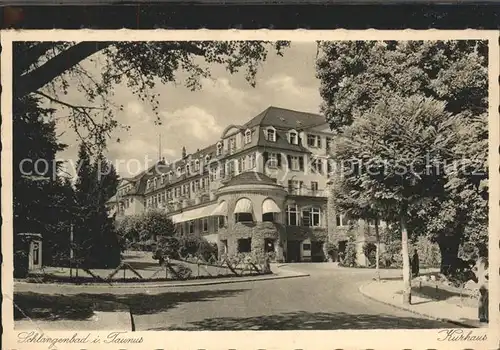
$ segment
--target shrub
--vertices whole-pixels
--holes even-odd
[[[354,240],[350,239],[346,245],[345,255],[343,259],[340,264],[342,266],[349,267],[353,267],[357,266],[357,258],[356,243]]]
[[[366,242],[365,244],[364,242],[363,249],[364,255],[365,255],[369,262],[370,266],[372,266],[376,264],[376,250],[377,248],[375,244],[374,243]]]
[[[395,267],[399,268],[402,267],[402,255],[401,250],[402,244],[400,240],[393,240],[386,243],[385,251],[381,253],[381,256],[380,256],[383,266],[388,267]]]
[[[426,266],[431,267],[436,267],[440,266],[441,258],[439,247],[436,243],[431,242],[428,238],[424,236],[420,236],[415,243],[414,246],[417,250],[419,257],[420,263]],[[412,250],[410,250],[410,254],[412,254]]]
[[[326,252],[327,256],[331,258],[333,260],[335,260],[335,258],[338,253],[338,248],[334,243],[330,242],[329,241],[326,245]]]
[[[180,264],[176,266],[178,267],[177,268],[176,271],[180,279],[189,279],[192,275],[192,270],[188,267],[184,265]]]

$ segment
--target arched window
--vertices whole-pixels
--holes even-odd
[[[266,138],[267,140],[272,142],[276,142],[276,130],[274,128],[270,127],[271,128],[266,129]]]
[[[291,130],[288,134],[288,140],[290,144],[298,144],[298,134],[295,130]]]
[[[245,139],[245,144],[247,144],[251,143],[252,139],[252,131],[249,129],[248,128],[245,132],[245,137],[244,141]]]
[[[222,154],[223,146],[221,142],[218,142],[216,148],[217,146],[217,156],[223,155]]]
[[[200,166],[200,162],[197,158],[195,161],[194,167],[194,171],[199,171]]]
[[[206,155],[205,158],[205,163],[208,163],[209,162],[211,158],[210,155]]]
[[[182,173],[181,174],[181,169],[179,166],[177,169],[177,176],[180,177]]]
[[[235,222],[252,222],[254,221],[253,214],[253,206],[251,200],[247,198],[242,198],[237,201],[234,211],[235,218]]]

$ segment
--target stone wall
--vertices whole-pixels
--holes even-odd
[[[219,251],[219,257],[224,251],[224,246],[222,241],[227,240],[227,254],[230,256],[238,254],[238,239],[251,238],[251,251],[257,253],[257,254],[264,253],[264,240],[267,238],[276,240],[276,244],[282,243],[285,236],[284,226],[280,224],[271,222],[255,222],[251,223],[238,223],[227,226],[229,227],[224,228],[219,231],[219,241],[218,245]]]

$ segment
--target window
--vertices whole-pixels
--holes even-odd
[[[202,221],[202,226],[203,232],[208,232],[208,218],[203,218]]]
[[[182,174],[181,169],[179,166],[177,169],[177,175],[179,178]]]
[[[302,226],[316,227],[320,226],[320,208],[316,208],[312,207],[314,208],[308,208],[303,210],[302,213]]]
[[[227,164],[227,172],[228,176],[233,176],[235,173],[235,161],[229,161]]]
[[[317,227],[320,226],[320,220],[321,212],[320,208],[311,208],[311,222],[313,227]]]
[[[314,191],[318,191],[318,182],[313,182],[315,181],[311,182],[311,190]]]
[[[200,188],[200,180],[195,180],[194,183],[194,191],[198,191]]]
[[[173,177],[173,173],[171,170],[168,174],[169,180],[170,181],[171,181]]]
[[[239,172],[245,171],[246,169],[246,157],[241,157],[239,161]]]
[[[194,229],[195,225],[194,226],[194,221],[189,221],[188,224],[188,231],[190,234],[194,233]]]
[[[161,177],[161,184],[164,184],[165,182],[165,178],[166,174],[162,174]]]
[[[327,172],[328,174],[332,174],[334,169],[334,160],[332,159],[328,159],[327,162]]]
[[[296,156],[290,156],[289,159],[290,164],[289,165],[291,170],[295,171],[299,171],[300,169],[300,157]]]
[[[308,147],[319,148],[321,148],[321,137],[318,135],[308,135],[307,138],[307,143]]]
[[[235,137],[231,137],[233,138],[230,138],[228,142],[229,142],[229,152],[232,154],[236,149],[236,141]]]
[[[211,182],[215,181],[217,177],[217,174],[218,170],[217,165],[215,165],[210,167],[209,177]]]
[[[221,142],[220,141],[217,145],[217,149],[216,152],[217,156],[223,155],[222,154],[223,146]]]
[[[256,166],[256,155],[255,153],[251,153],[253,154],[249,155],[249,169],[255,168]]]
[[[184,223],[180,223],[178,226],[179,232],[182,236],[184,233]]]
[[[197,158],[197,160],[195,160],[194,167],[194,171],[199,171],[200,169],[200,162]]]
[[[156,188],[157,184],[157,179],[155,178],[153,178],[153,188]]]
[[[274,168],[278,167],[278,154],[276,153],[269,153],[268,156],[267,166],[270,168]]]
[[[339,226],[348,226],[350,221],[345,215],[341,214],[336,216],[336,225]]]
[[[297,132],[293,131],[290,131],[288,135],[289,139],[289,143],[292,144],[298,144],[298,136]]]
[[[311,164],[311,170],[316,173],[322,173],[323,169],[323,160],[321,159],[319,159],[315,158],[317,159],[312,159]]]
[[[190,163],[186,164],[185,169],[186,175],[189,175],[190,173],[190,164],[188,164]]]
[[[236,213],[235,216],[235,222],[253,222],[253,215],[250,213]]]
[[[226,221],[224,216],[218,216],[218,227],[221,228],[225,227],[225,221]]]
[[[209,178],[207,177],[206,176],[203,180],[204,188],[208,188],[209,186]]]
[[[151,186],[151,181],[149,178],[147,181],[147,188],[149,189]],[[119,196],[121,196],[121,191],[119,191]]]
[[[252,139],[252,134],[251,130],[246,130],[245,132],[245,136],[244,140],[245,144],[247,144],[251,143]]]
[[[375,223],[376,223],[378,224],[376,225],[380,227],[383,222],[379,219],[375,219],[377,220],[367,220],[367,224],[372,227],[375,227]]]
[[[175,190],[175,197],[180,197],[181,195],[181,187],[176,187]]]
[[[331,146],[333,139],[331,137],[327,137],[326,140],[326,150],[327,152],[331,151]]]
[[[266,130],[266,138],[267,140],[272,142],[276,142],[276,133],[275,129],[271,128],[270,128]]]
[[[311,244],[305,243],[304,243],[302,247],[304,251],[310,251],[311,249]]]
[[[205,158],[205,163],[209,163],[210,159],[211,159],[210,155],[206,155]]]
[[[251,238],[246,238],[248,239],[238,239],[238,252],[241,253],[247,253],[251,252]]]
[[[274,222],[275,220],[275,216],[274,214],[276,213],[264,213],[262,216],[262,221],[265,222]]]
[[[297,226],[297,217],[298,219],[297,210],[297,206],[295,205],[288,205],[286,211],[287,226],[288,225],[293,226]]]

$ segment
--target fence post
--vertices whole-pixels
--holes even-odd
[[[200,273],[200,265],[197,261],[197,276],[199,279]]]

